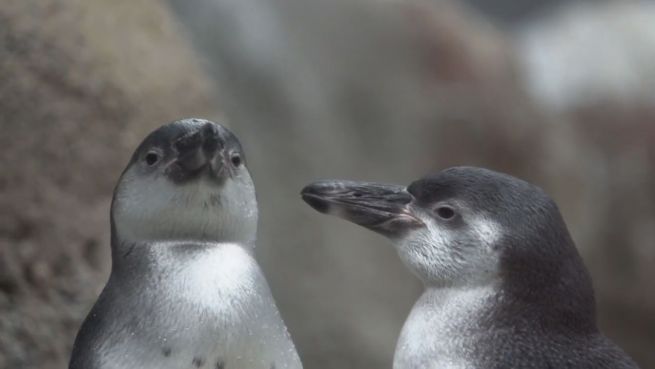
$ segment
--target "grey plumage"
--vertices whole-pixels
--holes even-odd
[[[242,148],[234,135],[219,124],[199,119],[188,119],[165,125],[148,136],[137,149],[117,185],[111,209],[112,245],[112,271],[106,286],[82,326],[75,342],[70,364],[70,369],[175,368],[268,369],[272,367],[298,369],[302,367],[295,349],[278,311],[264,276],[253,256],[257,229],[257,207],[253,184],[246,167]]]
[[[589,369],[595,368],[636,369],[636,364],[597,329],[594,297],[590,278],[554,201],[538,187],[511,176],[480,168],[456,167],[417,180],[408,187],[343,181],[320,181],[307,186],[302,193],[304,199],[317,210],[339,216],[389,237],[404,262],[425,284],[425,291],[412,310],[400,336],[394,359],[394,369],[454,368],[488,369],[515,368],[544,369],[552,368]]]

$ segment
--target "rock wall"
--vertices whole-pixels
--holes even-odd
[[[65,368],[75,333],[107,278],[110,264],[108,208],[113,187],[135,146],[149,130],[162,123],[187,115],[217,117],[212,88],[166,7],[155,1],[128,1],[92,2],[77,0],[28,0],[24,1],[5,1],[0,4],[0,170],[0,368]]]

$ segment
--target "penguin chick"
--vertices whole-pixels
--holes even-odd
[[[404,186],[333,180],[316,182],[302,189],[302,198],[317,211],[338,216],[388,237],[404,263],[425,284],[425,291],[416,303],[403,327],[394,356],[393,369],[634,369],[638,366],[619,348],[599,332],[596,321],[595,304],[591,281],[555,203],[541,189],[522,180],[486,169],[469,167],[457,167],[447,169]]]
[[[243,149],[235,136],[221,125],[201,119],[185,119],[165,125],[151,133],[136,150],[116,186],[111,207],[111,233],[112,269],[108,282],[83,324],[76,338],[69,369],[179,369],[183,368],[236,369],[301,369],[301,363],[263,275],[254,257],[258,212],[254,186],[246,164]]]

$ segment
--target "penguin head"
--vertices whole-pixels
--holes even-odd
[[[136,150],[121,177],[115,190],[112,205],[112,220],[114,236],[121,242],[194,241],[235,242],[255,245],[258,212],[253,182],[247,168],[243,150],[236,136],[224,127],[216,123],[200,119],[185,119],[162,126],[146,137]]]
[[[544,266],[552,266],[557,269],[561,250],[569,250],[571,240],[555,204],[541,189],[522,180],[486,169],[469,167],[454,167],[425,177],[406,186],[328,180],[316,182],[306,187],[302,193],[304,200],[319,211],[335,215],[382,234],[391,239],[404,263],[428,285],[468,286],[488,283],[506,278],[520,279]]]

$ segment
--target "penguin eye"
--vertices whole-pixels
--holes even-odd
[[[154,152],[148,152],[145,157],[145,161],[148,166],[152,166],[156,164],[159,160],[160,159],[160,155],[158,153]]]
[[[234,167],[239,167],[242,163],[242,159],[239,153],[233,153],[231,156],[230,160]]]
[[[448,206],[439,206],[439,207],[435,209],[435,213],[441,218],[445,220],[450,220],[455,217],[456,213],[454,209],[452,207]]]

